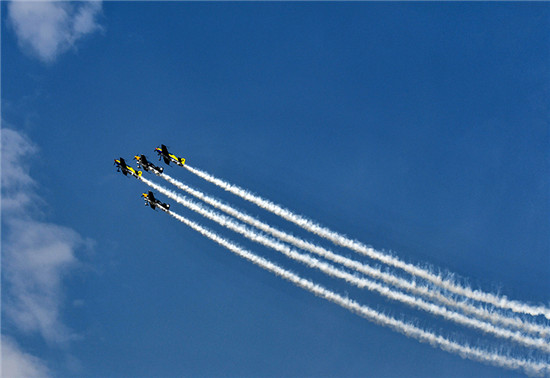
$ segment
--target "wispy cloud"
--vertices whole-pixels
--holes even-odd
[[[2,360],[1,369],[1,375],[4,377],[46,377],[50,375],[49,370],[46,366],[43,361],[33,356],[22,351],[15,341],[8,337],[2,336],[1,340],[2,344],[2,352],[1,356]]]
[[[3,128],[1,137],[2,156],[2,212],[9,213],[21,212],[28,208],[34,197],[36,198],[34,190],[36,186],[35,181],[30,177],[28,165],[21,163],[26,161],[26,157],[31,156],[36,153],[37,147],[25,136],[11,129]]]
[[[76,41],[88,34],[95,32],[101,28],[96,18],[102,10],[102,1],[79,2],[75,3],[51,1],[42,1],[32,2],[19,0],[8,3],[8,21],[16,33],[20,47],[25,51],[37,57],[44,62],[52,62],[62,53],[75,46]]]
[[[34,332],[39,332],[47,342],[58,344],[63,344],[71,339],[71,333],[61,320],[60,312],[63,302],[62,278],[67,274],[69,270],[77,265],[78,261],[75,255],[75,250],[83,244],[83,240],[77,233],[70,229],[52,224],[31,220],[12,219],[7,221],[7,235],[4,241],[3,256],[3,269],[6,288],[3,300],[3,311],[6,316],[18,329],[27,333]]]
[[[32,178],[30,172],[30,163],[34,158],[38,149],[28,138],[21,133],[9,128],[3,128],[1,137],[2,157],[2,270],[3,278],[2,297],[3,331],[9,329],[9,334],[14,336],[21,332],[26,334],[39,333],[48,344],[60,346],[66,344],[75,335],[62,321],[62,311],[64,300],[63,280],[70,271],[80,264],[75,252],[87,242],[72,229],[41,220],[40,209],[44,202],[37,193],[38,185]],[[30,356],[20,353],[14,343],[7,341],[8,353],[2,353],[3,357],[2,370],[8,364],[16,369],[21,361],[31,361]],[[22,373],[18,375],[4,374],[4,376],[28,376]],[[42,373],[43,369],[28,371]],[[30,363],[30,367],[42,365]]]

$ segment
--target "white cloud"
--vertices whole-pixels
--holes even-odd
[[[77,11],[74,18],[73,25],[73,30],[77,39],[82,36],[86,34],[91,33],[100,28],[95,19],[97,14],[101,11],[102,3],[99,1],[89,2],[83,3]]]
[[[58,55],[73,47],[78,39],[101,28],[96,19],[102,8],[102,1],[81,2],[75,3],[52,1],[39,1],[33,2],[19,0],[8,3],[8,20],[17,35],[18,41],[22,49],[36,56],[44,62],[53,62]]]
[[[63,344],[70,340],[72,336],[70,332],[60,319],[60,312],[64,299],[63,295],[62,280],[72,267],[77,266],[78,262],[74,250],[84,243],[77,233],[70,229],[52,224],[31,220],[12,219],[7,222],[7,236],[4,241],[2,266],[6,284],[3,302],[3,311],[7,318],[20,330],[28,333],[33,332],[39,332],[46,341],[57,344]]]
[[[85,243],[81,236],[72,229],[35,219],[36,209],[42,205],[43,201],[36,193],[37,185],[30,175],[30,162],[37,151],[36,146],[26,137],[15,130],[4,128],[2,132],[2,271],[3,278],[2,297],[2,312],[7,324],[22,332],[29,333],[38,332],[49,344],[58,345],[66,343],[73,337],[72,332],[63,323],[61,313],[64,301],[63,286],[63,279],[71,270],[80,264],[74,252]]]
[[[9,212],[23,211],[33,200],[36,184],[29,174],[29,170],[28,157],[36,153],[37,147],[27,138],[23,135],[18,133],[12,129],[4,128],[1,135],[2,156],[1,176],[2,182],[2,211]]]
[[[43,361],[29,354],[23,352],[15,342],[10,337],[2,336],[1,341],[2,345],[1,362],[1,376],[14,378],[21,377],[29,378],[34,377],[46,377],[50,375],[48,369]]]

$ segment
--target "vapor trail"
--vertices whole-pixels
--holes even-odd
[[[509,339],[527,346],[539,349],[550,353],[550,344],[542,339],[535,339],[517,332],[510,331],[476,319],[470,318],[461,314],[427,302],[419,298],[415,298],[370,280],[358,277],[308,255],[300,253],[284,244],[262,234],[235,221],[231,218],[220,214],[175,193],[146,179],[142,178],[145,183],[166,196],[213,221],[252,240],[282,253],[288,257],[301,262],[310,267],[315,268],[330,276],[342,279],[358,287],[374,291],[390,299],[402,302],[410,306],[415,307],[454,322],[492,334],[498,337]]]
[[[509,369],[522,370],[528,374],[544,375],[550,373],[550,365],[546,363],[511,357],[461,344],[386,315],[338,294],[282,268],[266,259],[262,258],[192,221],[187,219],[169,210],[168,214],[208,238],[241,257],[280,277],[285,279],[302,288],[318,296],[341,306],[377,324],[389,327],[407,336],[440,348],[448,352],[457,354],[462,357]]]
[[[306,218],[237,186],[215,177],[206,172],[192,167],[186,164],[185,168],[196,175],[236,195],[301,227],[310,232],[327,239],[338,245],[348,248],[356,252],[403,270],[411,274],[422,278],[448,291],[479,301],[487,303],[499,308],[508,309],[514,312],[528,314],[534,316],[543,315],[550,320],[550,309],[543,306],[534,306],[514,300],[510,300],[505,296],[501,296],[473,289],[458,283],[410,263],[405,262],[396,257],[383,253],[320,225]]]
[[[446,296],[438,290],[433,290],[426,286],[418,284],[414,281],[410,281],[361,263],[361,262],[345,257],[319,246],[272,227],[261,221],[219,200],[189,186],[164,173],[161,177],[178,188],[214,207],[219,209],[241,221],[249,224],[281,240],[292,244],[301,249],[309,251],[334,262],[338,263],[374,278],[412,293],[426,297],[451,307],[457,308],[465,312],[494,323],[509,326],[529,332],[536,333],[546,336],[550,335],[550,328],[543,325],[531,323],[516,317],[509,317],[497,312],[492,312],[484,308],[478,307],[471,303],[456,300]]]

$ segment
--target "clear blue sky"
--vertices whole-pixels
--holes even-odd
[[[1,329],[24,350],[44,361],[54,376],[404,376],[501,377],[519,374],[467,360],[397,334],[314,296],[237,257],[169,217],[144,207],[140,195],[147,187],[116,172],[111,159],[143,153],[153,159],[153,148],[164,142],[191,165],[213,173],[379,249],[390,250],[403,259],[456,273],[474,286],[500,292],[520,301],[550,303],[550,5],[546,3],[278,3],[146,3],[106,2],[96,16],[97,28],[45,60],[19,41],[5,1],[2,6],[2,123],[28,136],[39,149],[27,159],[41,199],[38,218],[76,231],[88,245],[74,250],[79,264],[62,275],[59,322],[79,336],[65,345],[52,344],[37,332],[25,332],[4,319]],[[351,289],[221,229],[173,203],[173,209],[212,228],[284,266],[397,317],[405,316],[430,329],[492,346],[499,341],[453,326],[367,292]],[[192,176],[184,169],[170,166],[165,172],[296,234],[307,236],[304,232]]]

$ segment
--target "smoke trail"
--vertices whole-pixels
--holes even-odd
[[[501,324],[546,336],[550,335],[550,329],[544,325],[534,324],[515,317],[511,318],[499,313],[492,312],[484,308],[478,307],[468,302],[458,301],[451,297],[446,296],[437,290],[433,290],[424,285],[419,285],[414,281],[409,281],[391,274],[334,253],[324,248],[294,236],[270,226],[251,216],[244,213],[229,205],[223,203],[219,200],[188,186],[164,173],[161,177],[178,188],[240,220],[253,226],[283,241],[288,242],[301,249],[306,250],[347,267],[381,280],[388,284],[396,286],[409,292],[435,300],[445,305],[459,309],[467,313],[474,314],[480,318],[489,320],[493,323]]]
[[[336,244],[403,270],[409,273],[427,280],[444,289],[460,295],[498,307],[511,310],[515,312],[528,314],[534,316],[543,315],[550,320],[550,309],[543,306],[533,306],[514,300],[510,300],[505,296],[499,296],[494,294],[472,289],[427,270],[405,262],[393,256],[385,254],[372,248],[366,246],[358,241],[350,239],[345,236],[333,231],[276,204],[239,187],[217,178],[205,172],[187,165],[183,165],[186,169],[198,176],[228,191],[305,229]]]
[[[389,327],[398,332],[422,342],[438,347],[448,352],[457,354],[462,357],[509,369],[522,370],[528,374],[542,375],[550,373],[550,365],[546,363],[511,357],[461,344],[386,315],[338,294],[282,268],[266,259],[258,256],[192,221],[187,219],[169,210],[168,214],[208,238],[241,257],[282,278],[318,296],[341,306],[377,324]]]
[[[330,276],[342,279],[361,288],[366,288],[371,291],[375,291],[393,300],[400,301],[410,306],[419,308],[430,313],[469,327],[475,328],[498,337],[510,339],[527,346],[543,350],[550,353],[550,344],[541,339],[536,339],[505,329],[500,328],[485,322],[471,318],[444,308],[407,295],[367,279],[358,277],[312,257],[308,255],[302,254],[282,243],[261,234],[239,223],[228,217],[206,208],[146,179],[142,179],[145,183],[161,193],[171,198],[181,204],[215,222],[252,240],[282,253],[291,258],[323,272]]]

